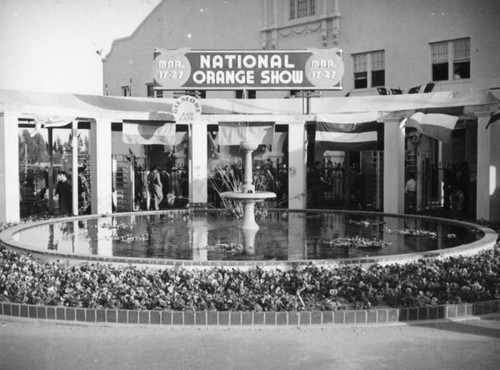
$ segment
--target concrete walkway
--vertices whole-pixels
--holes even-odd
[[[395,324],[283,327],[201,327],[74,323],[0,316],[0,369],[188,369],[398,369],[498,369],[500,361],[500,314],[479,317],[470,317],[460,320],[445,320]]]

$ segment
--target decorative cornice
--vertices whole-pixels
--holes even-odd
[[[265,27],[261,29],[264,49],[269,49],[276,48],[280,39],[284,39],[291,38],[307,34],[316,33],[320,33],[323,46],[327,46],[331,44],[336,46],[338,41],[339,27],[339,15],[335,13],[330,15],[322,16],[312,19],[308,19],[301,22],[293,22],[279,27],[275,25]]]

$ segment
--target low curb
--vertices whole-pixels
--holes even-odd
[[[361,324],[385,324],[390,323],[450,319],[454,319],[491,314],[500,312],[500,299],[482,302],[454,304],[408,308],[379,308],[367,310],[304,311],[279,312],[229,311],[146,311],[115,309],[100,309],[34,305],[0,302],[0,315],[43,320],[57,320],[71,322],[104,323],[112,323],[146,325],[209,326],[291,326]]]

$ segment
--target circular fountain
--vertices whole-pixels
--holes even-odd
[[[255,239],[259,226],[255,219],[255,204],[265,200],[275,198],[276,194],[272,192],[255,191],[255,187],[253,184],[253,169],[252,154],[258,147],[257,143],[246,141],[240,142],[240,149],[243,151],[244,175],[241,191],[228,191],[220,194],[221,197],[242,203],[243,209],[243,216],[239,228],[241,232],[243,241],[243,245],[246,251],[250,253],[254,252]]]
[[[497,235],[493,230],[474,224],[426,217],[402,215],[389,215],[380,213],[330,210],[296,210],[270,209],[260,226],[255,219],[255,204],[276,197],[276,193],[255,191],[252,170],[252,154],[258,145],[251,142],[243,142],[239,145],[244,153],[244,179],[240,191],[222,192],[221,197],[239,202],[243,205],[243,216],[240,221],[230,216],[223,210],[177,210],[123,213],[112,215],[96,215],[47,220],[18,226],[8,229],[0,234],[0,244],[29,253],[46,260],[66,258],[69,262],[94,261],[172,266],[230,266],[277,265],[315,262],[322,265],[402,262],[424,258],[436,258],[457,254],[472,254],[495,246]]]

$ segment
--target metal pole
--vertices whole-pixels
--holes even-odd
[[[78,215],[78,136],[77,138],[78,132],[78,121],[72,121],[72,143],[71,141],[72,149],[72,177],[71,179],[72,183],[72,215]]]
[[[53,214],[54,208],[54,201],[53,199],[54,193],[53,174],[53,130],[52,128],[48,128],[48,132],[49,152],[49,165],[48,184],[49,190],[48,188],[49,194],[49,212]]]

